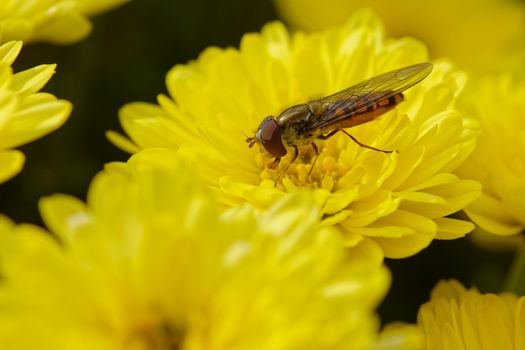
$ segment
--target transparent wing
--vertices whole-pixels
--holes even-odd
[[[312,102],[322,106],[322,110],[318,113],[318,118],[312,122],[312,128],[324,127],[341,121],[352,116],[351,111],[357,111],[362,110],[382,100],[387,99],[413,86],[425,78],[432,70],[432,63],[421,63],[414,65],[402,68],[377,76],[341,91]],[[339,109],[344,108],[348,113],[341,114],[335,112]]]

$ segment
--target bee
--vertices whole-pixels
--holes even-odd
[[[274,166],[278,165],[281,158],[285,156],[288,152],[287,148],[294,148],[294,155],[289,165],[295,161],[299,153],[298,146],[307,144],[311,144],[317,156],[319,152],[315,140],[325,140],[338,133],[342,132],[360,146],[379,152],[389,153],[393,151],[379,149],[360,142],[345,129],[372,121],[396,107],[404,98],[402,92],[410,88],[428,76],[432,69],[432,63],[420,63],[385,73],[362,82],[341,91],[325,97],[289,107],[280,113],[277,117],[269,116],[262,120],[254,136],[246,139],[250,148],[256,143],[261,144],[266,151],[274,158]],[[310,172],[315,164],[314,160]]]

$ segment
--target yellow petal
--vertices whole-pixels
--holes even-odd
[[[84,14],[90,16],[96,15],[109,10],[118,6],[120,6],[130,1],[131,0],[99,0],[95,1],[89,0],[77,0],[78,4],[79,11]]]
[[[383,234],[375,236],[373,239],[383,248],[386,257],[395,258],[403,258],[414,254],[427,247],[435,237],[437,228],[435,223],[427,218],[403,210],[399,210],[394,213],[386,217],[382,218],[371,226],[378,227],[383,226]],[[410,230],[405,233],[395,236],[390,234],[393,226],[397,229],[401,227]]]
[[[16,95],[11,92],[6,90],[0,89],[0,134],[2,139],[7,137],[6,135],[9,131],[9,127],[12,120],[12,116],[18,103],[18,99]],[[3,68],[0,64],[0,75],[2,75]]]
[[[446,200],[442,197],[428,193],[420,192],[410,192],[400,192],[394,193],[395,196],[407,201],[418,203],[442,204],[441,205],[447,204]]]
[[[481,194],[481,186],[479,182],[470,180],[460,180],[455,182],[444,185],[439,185],[431,188],[427,188],[426,191],[430,194],[446,200],[446,204],[435,202],[426,202],[404,201],[401,208],[419,213],[431,218],[443,217],[454,213],[465,207],[477,199]]]
[[[0,60],[4,62],[10,66],[14,62],[18,55],[22,47],[22,41],[10,41],[0,46]]]
[[[399,323],[389,323],[385,327],[381,332],[379,338],[373,346],[372,350],[423,350],[425,342],[424,334],[420,328],[415,325]]]
[[[381,248],[374,240],[369,238],[366,238],[361,240],[357,243],[348,248],[348,253],[352,260],[361,260],[364,262],[377,264],[379,267],[383,262],[383,252]]]
[[[301,191],[289,196],[278,202],[278,204],[273,206],[262,219],[261,223],[263,231],[277,235],[281,235],[285,232],[291,232],[291,237],[295,236],[295,232],[304,232],[305,227],[311,226],[313,222],[318,222],[320,216],[320,212],[318,208],[310,202],[307,206],[308,201],[306,199],[308,196],[307,192]]]
[[[75,230],[78,225],[82,223],[82,221],[85,216],[85,206],[83,202],[71,196],[57,194],[52,196],[42,198],[39,202],[39,209],[46,226],[53,230],[60,238],[67,240],[69,233]]]
[[[479,315],[483,315],[483,317],[480,321],[479,326],[479,333],[482,345],[488,349],[513,349],[513,340],[510,335],[513,330],[511,325],[512,323],[509,316],[506,312],[507,311],[502,305],[501,299],[494,295],[489,294],[482,297],[479,307]]]
[[[432,289],[431,296],[432,300],[441,298],[455,300],[460,303],[462,296],[462,294],[466,292],[466,288],[459,282],[456,280],[452,279],[450,280],[443,280],[438,282],[436,286]]]
[[[11,88],[13,90],[17,93],[21,95],[27,95],[35,93],[39,91],[49,80],[55,72],[56,67],[55,63],[51,65],[41,65],[15,74],[12,81]]]
[[[124,151],[128,153],[132,154],[136,153],[140,151],[140,147],[134,143],[134,142],[117,132],[110,130],[105,133],[107,139],[114,145]]]
[[[264,207],[268,207],[272,203],[274,203],[286,194],[276,188],[271,189],[267,188],[262,188],[257,186],[246,184],[242,184],[232,180],[229,176],[225,176],[219,179],[219,183],[222,190],[230,194],[239,198],[253,198],[255,206]]]
[[[8,151],[4,150],[0,152],[0,183],[4,182],[13,176],[20,172],[23,166],[25,158],[23,154],[19,151],[14,150]]]
[[[455,182],[459,179],[456,175],[448,173],[440,173],[424,181],[419,184],[408,189],[406,190],[409,191],[420,191],[420,190],[441,185],[444,185]]]
[[[472,231],[475,227],[473,223],[466,221],[449,218],[437,218],[433,220],[437,225],[436,239],[447,239],[445,240],[455,239],[463,237],[468,233]]]
[[[336,213],[342,210],[347,207],[352,201],[356,199],[358,195],[357,188],[354,188],[350,190],[343,190],[335,192],[329,196],[323,208],[323,212],[328,215]]]
[[[510,214],[523,225],[525,225],[525,184],[521,184],[508,188],[507,190],[503,195],[502,204],[505,208],[509,214]]]
[[[40,24],[37,31],[35,31],[32,40],[38,41],[42,40],[51,42],[57,44],[70,44],[80,40],[87,36],[91,32],[92,26],[87,18],[77,13],[68,13],[66,14],[59,14],[46,20],[45,24]]]
[[[154,105],[145,103],[132,103],[126,105],[119,110],[119,117],[123,128],[141,148],[152,147],[161,147],[176,148],[178,145],[177,140],[172,139],[169,133],[166,133],[166,128],[159,128],[160,117],[166,114],[161,109]]]
[[[20,40],[24,41],[28,39],[32,36],[34,28],[29,19],[19,18],[9,18],[4,20],[3,20],[0,26],[1,42],[5,42],[15,40]]]
[[[468,216],[481,227],[487,231],[502,235],[513,235],[522,231],[523,227],[522,225],[505,211],[500,201],[483,193],[481,196],[468,207],[465,210]]]
[[[72,103],[62,100],[56,100],[53,96],[45,94],[37,94],[26,97],[23,104],[17,113],[12,116],[12,120],[10,126],[4,139],[0,141],[0,147],[14,147],[38,138],[58,128],[67,120],[72,109]]]

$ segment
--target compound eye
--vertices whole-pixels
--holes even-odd
[[[287,152],[282,142],[281,135],[281,128],[275,119],[269,117],[264,120],[261,123],[257,132],[256,136],[261,143],[268,152],[273,156],[279,158],[284,156]]]

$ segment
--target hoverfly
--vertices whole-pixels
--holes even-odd
[[[402,92],[413,86],[428,76],[432,69],[432,63],[421,63],[382,74],[341,91],[323,98],[292,106],[284,110],[275,118],[271,116],[266,117],[259,125],[255,135],[246,139],[250,148],[256,143],[260,143],[269,154],[275,158],[275,166],[288,152],[286,146],[294,148],[294,155],[290,165],[296,160],[299,152],[297,146],[310,143],[318,156],[318,150],[315,140],[325,140],[341,131],[360,146],[377,151],[388,153],[393,152],[375,148],[360,142],[344,129],[372,121],[381,115],[391,110],[404,99]]]

